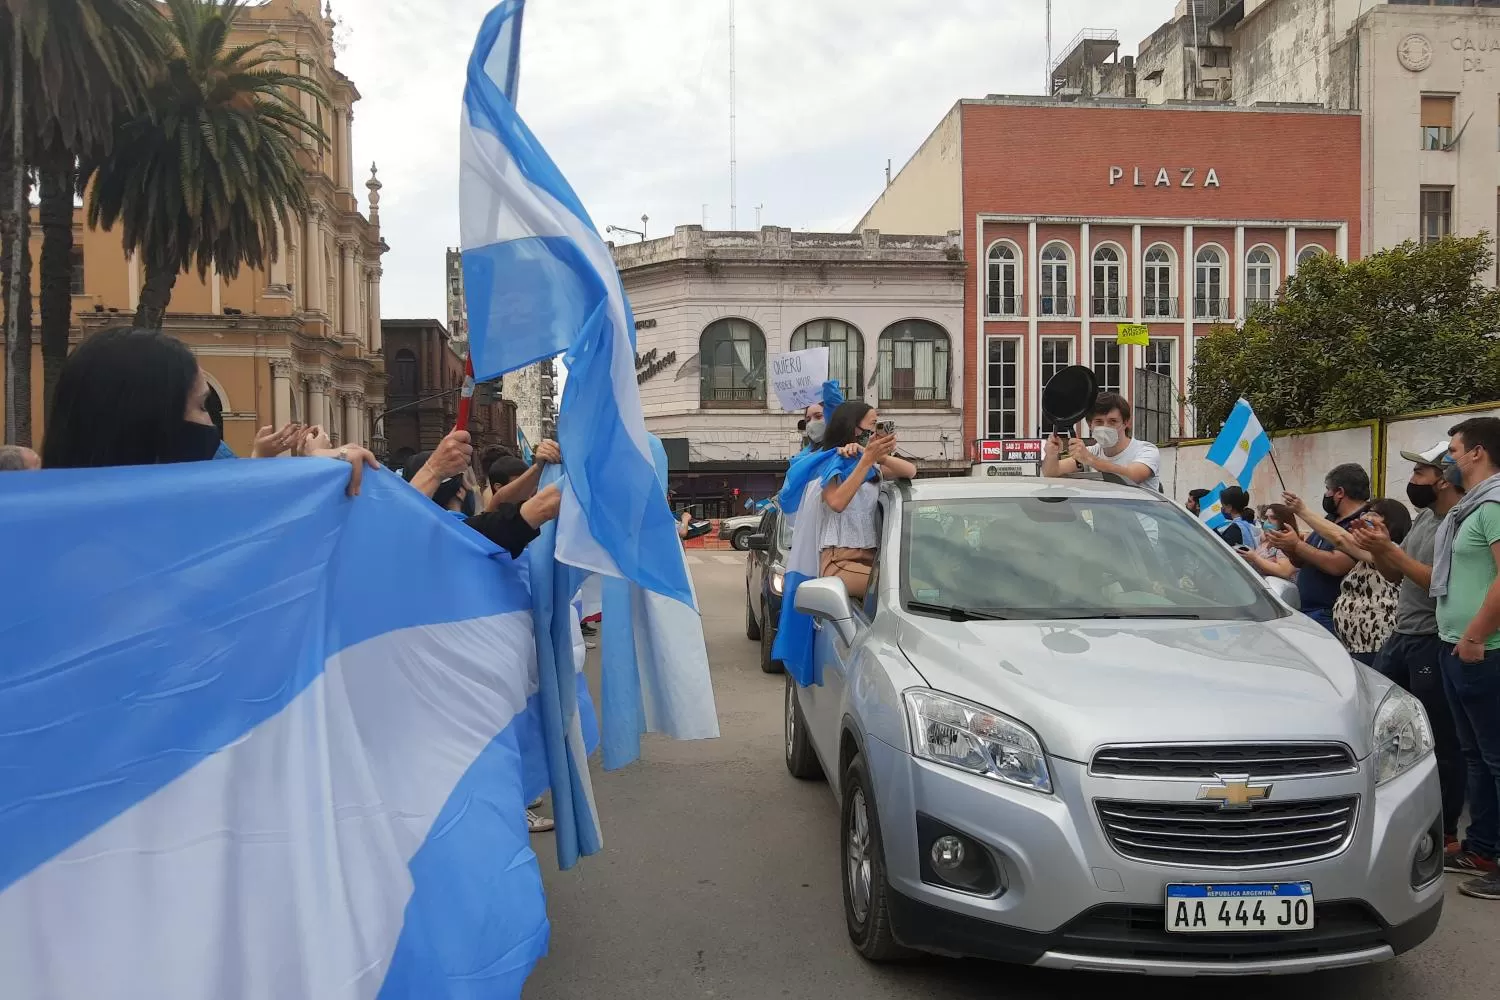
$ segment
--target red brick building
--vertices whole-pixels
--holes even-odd
[[[1188,390],[1196,338],[1222,323],[1239,323],[1258,303],[1273,301],[1284,281],[1308,255],[1327,251],[1345,257],[1360,244],[1360,120],[1357,114],[1285,106],[1242,108],[1204,104],[1148,106],[1136,101],[1063,102],[1038,97],[992,98],[959,102],[862,219],[860,228],[925,234],[962,229],[968,269],[965,299],[965,441],[1041,436],[1040,388],[1054,372],[1071,363],[1093,366],[1103,388],[1122,392],[1136,404],[1138,434],[1149,421],[1159,437],[1192,435],[1192,415],[1180,399]],[[1149,327],[1149,346],[1118,345],[1117,327],[1128,322]]]

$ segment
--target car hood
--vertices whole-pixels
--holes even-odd
[[[1300,615],[1265,623],[1155,620],[1038,623],[1006,622],[957,623],[927,618],[902,618],[898,645],[930,687],[1008,714],[1036,730],[1050,754],[1085,763],[1099,746],[1116,743],[1312,740],[1346,742],[1361,759],[1369,753],[1372,714],[1386,687],[1376,675],[1355,663],[1328,631]]]

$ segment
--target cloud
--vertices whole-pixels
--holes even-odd
[[[1039,93],[1044,79],[1043,3],[1032,0],[742,0],[737,4],[738,225],[750,229],[762,204],[765,225],[849,229],[880,192],[887,157],[898,170],[957,99],[995,93]],[[710,228],[729,227],[728,0],[529,0],[519,100],[522,113],[579,193],[597,224],[637,227],[646,213],[653,237],[702,220],[706,203]],[[465,67],[476,30],[493,0],[345,0],[334,8],[346,25],[339,67],[361,90],[353,137],[357,161],[381,164],[383,233],[392,250],[386,258],[382,308],[387,317],[444,317],[444,249],[458,243],[458,125]],[[1123,4],[1106,0],[1057,0],[1053,35],[1059,47],[1084,27],[1118,27],[1127,53],[1171,14],[1172,0]]]

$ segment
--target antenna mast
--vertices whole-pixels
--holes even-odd
[[[1052,44],[1052,0],[1046,0],[1046,58],[1044,96],[1051,96],[1053,89],[1051,60]]]
[[[735,0],[729,0],[729,71],[730,127],[730,231],[737,231],[737,154],[736,143],[737,139],[736,102],[736,45]]]

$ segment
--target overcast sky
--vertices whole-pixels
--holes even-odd
[[[738,225],[753,229],[759,204],[764,225],[847,232],[879,193],[888,157],[897,171],[958,98],[1040,92],[1045,75],[1044,0],[738,0]],[[728,0],[530,0],[525,18],[519,110],[574,186],[598,227],[613,223],[638,229],[644,213],[653,237],[702,220],[706,203],[709,228],[729,228],[728,73]],[[392,248],[385,260],[381,311],[387,317],[444,317],[444,249],[458,243],[457,138],[464,70],[478,26],[494,0],[334,0],[335,14],[343,20],[339,66],[363,93],[355,112],[354,144],[360,185],[372,160],[381,166],[383,235]],[[1126,55],[1171,14],[1174,0],[1055,0],[1053,35],[1058,50],[1082,28],[1117,28]]]

